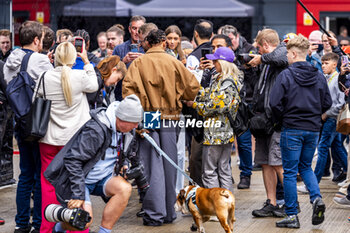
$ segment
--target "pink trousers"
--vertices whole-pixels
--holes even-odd
[[[49,181],[47,181],[43,174],[55,156],[63,147],[64,146],[56,146],[43,143],[39,143],[41,158],[41,179],[42,201],[42,221],[40,231],[40,233],[52,233],[52,230],[55,224],[56,223],[49,222],[46,220],[44,215],[44,211],[47,205],[52,204],[60,204],[57,200],[55,192],[55,188],[53,187]],[[90,229],[87,229],[83,231],[67,231],[67,233],[88,233]]]

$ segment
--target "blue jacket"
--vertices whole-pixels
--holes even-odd
[[[332,101],[326,78],[314,67],[306,61],[293,63],[290,67],[286,69],[279,74],[273,87],[270,93],[270,105],[274,122],[282,122],[282,126],[288,128],[312,131],[320,131],[321,125],[321,115],[329,109],[332,105]]]

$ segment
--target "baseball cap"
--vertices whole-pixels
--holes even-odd
[[[210,60],[224,60],[232,63],[233,62],[235,58],[235,54],[234,54],[233,50],[227,47],[221,47],[217,49],[214,54],[206,54],[206,58]]]

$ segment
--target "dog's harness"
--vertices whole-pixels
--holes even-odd
[[[199,209],[196,203],[196,194],[197,188],[201,187],[199,186],[195,186],[195,187],[191,189],[187,195],[185,203],[188,209],[189,209],[189,202],[191,198],[192,202],[199,212]]]

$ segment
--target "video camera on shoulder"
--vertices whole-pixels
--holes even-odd
[[[65,208],[59,205],[55,204],[51,204],[47,206],[46,207],[44,213],[45,219],[50,222],[64,222],[81,231],[85,229],[87,223],[91,222],[91,217],[88,212],[84,210],[79,208],[71,209]]]

